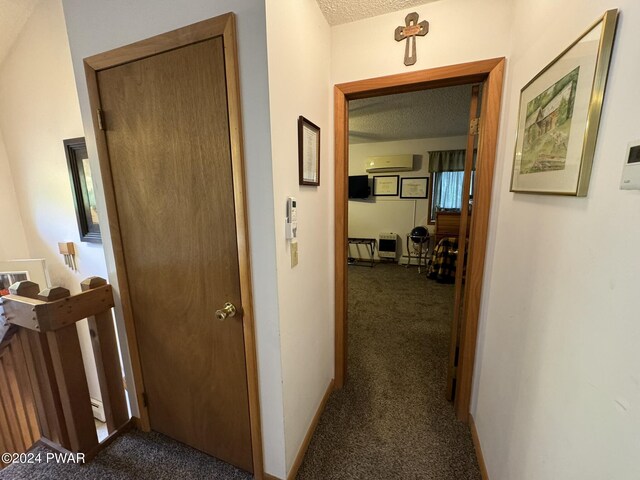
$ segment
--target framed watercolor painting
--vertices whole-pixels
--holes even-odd
[[[618,10],[610,10],[526,85],[521,90],[516,144],[512,174],[511,192],[583,196],[587,194],[609,66],[617,22]]]

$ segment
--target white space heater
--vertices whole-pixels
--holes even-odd
[[[378,257],[386,259],[391,259],[395,260],[397,257],[398,235],[394,233],[379,233],[378,250]]]

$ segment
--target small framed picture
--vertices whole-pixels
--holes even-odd
[[[76,138],[63,141],[67,160],[70,180],[72,188],[79,232],[81,242],[96,243],[102,243],[95,193],[85,140],[84,138]]]
[[[311,122],[301,115],[298,120],[299,179],[299,185],[320,186],[320,127]]]
[[[399,187],[399,175],[393,176],[373,176],[373,196],[397,196]]]
[[[400,198],[415,199],[426,199],[428,196],[429,177],[405,177],[401,179]]]

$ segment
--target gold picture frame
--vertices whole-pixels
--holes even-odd
[[[582,197],[587,196],[606,84],[617,24],[618,9],[608,11],[574,42],[521,89],[517,132],[510,191],[518,193],[565,195]]]

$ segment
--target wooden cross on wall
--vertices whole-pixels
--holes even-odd
[[[406,40],[404,64],[408,66],[415,64],[417,59],[416,48],[416,36],[425,36],[429,30],[429,23],[425,20],[418,23],[419,14],[415,12],[412,12],[407,15],[405,19],[405,26],[398,26],[395,31],[395,40],[398,41]]]

